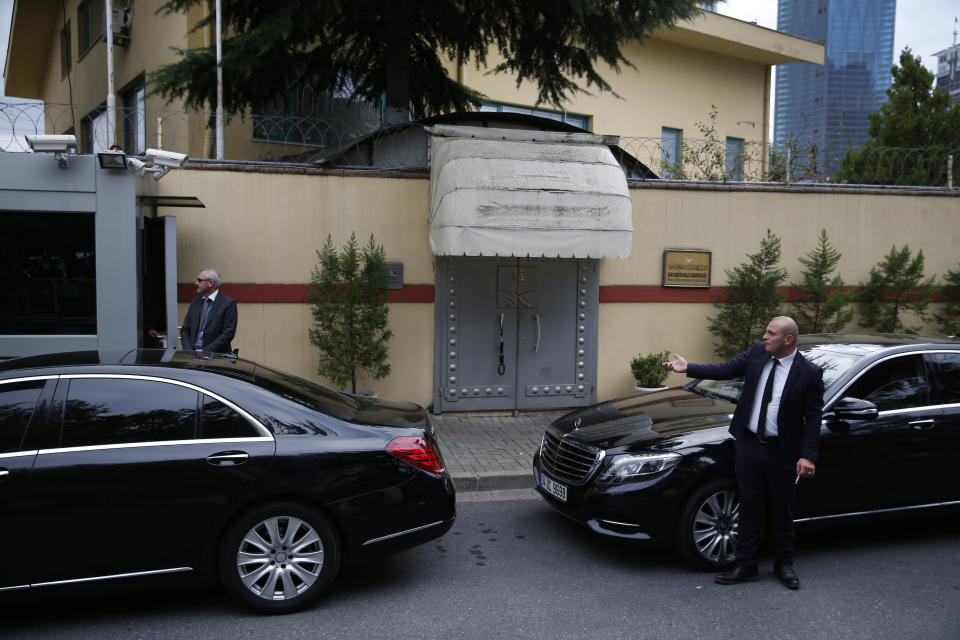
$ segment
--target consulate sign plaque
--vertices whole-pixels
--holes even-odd
[[[684,287],[709,288],[711,276],[711,252],[704,250],[682,250],[669,249],[664,250],[663,263],[662,286],[667,287]]]

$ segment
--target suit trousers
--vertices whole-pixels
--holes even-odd
[[[785,459],[776,441],[766,444],[761,443],[750,431],[744,438],[735,442],[735,471],[740,501],[740,511],[737,537],[736,564],[748,567],[756,567],[765,524],[769,525],[772,536],[773,552],[777,560],[792,561],[794,533],[793,513],[796,485],[795,464]]]

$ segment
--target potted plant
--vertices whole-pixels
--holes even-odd
[[[638,393],[647,393],[668,388],[663,384],[670,371],[662,364],[670,359],[670,351],[635,356],[631,361],[630,367],[637,384],[635,388]]]

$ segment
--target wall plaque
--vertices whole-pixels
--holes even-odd
[[[663,261],[662,286],[667,287],[684,287],[707,288],[711,287],[711,252],[704,250],[688,250],[669,249],[664,250]]]

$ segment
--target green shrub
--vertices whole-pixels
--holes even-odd
[[[665,351],[657,353],[652,353],[645,355],[639,355],[633,358],[630,365],[631,371],[637,383],[637,386],[653,388],[662,386],[670,371],[662,364],[670,359],[670,351]]]

